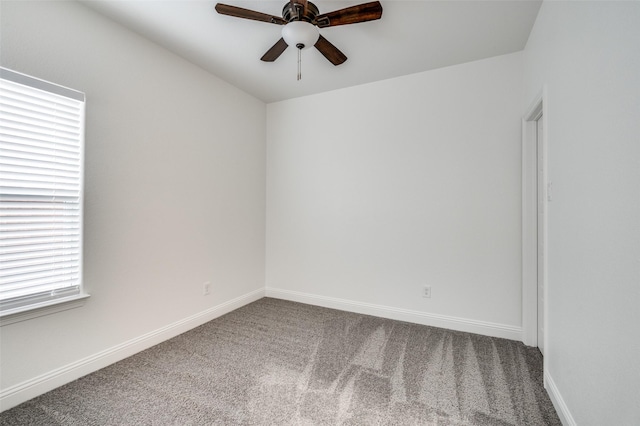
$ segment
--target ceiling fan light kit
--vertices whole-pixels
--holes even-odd
[[[317,27],[306,21],[291,21],[284,26],[281,33],[286,44],[295,46],[298,50],[297,66],[297,81],[301,80],[301,51],[315,45],[319,38],[319,31]]]
[[[343,53],[319,33],[320,28],[364,22],[379,19],[382,15],[382,7],[379,1],[362,4],[319,15],[319,9],[312,3],[306,0],[291,0],[284,5],[282,12],[282,18],[275,16],[234,6],[218,3],[215,8],[218,13],[234,17],[255,20],[284,26],[281,33],[282,37],[262,56],[261,61],[274,62],[284,51],[289,46],[295,46],[298,50],[298,81],[301,77],[300,71],[301,51],[313,46],[327,59],[336,66],[345,62],[348,58]]]
[[[285,25],[281,32],[282,37],[289,46],[294,46],[300,49],[306,49],[314,46],[319,38],[319,31],[317,27],[306,21],[292,21]]]

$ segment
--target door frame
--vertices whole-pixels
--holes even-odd
[[[543,321],[545,328],[543,346],[548,353],[547,337],[549,329],[547,318],[548,305],[547,288],[548,240],[547,236],[548,224],[548,171],[547,152],[548,116],[549,116],[546,85],[535,98],[522,119],[522,340],[525,345],[538,347],[538,272],[537,243],[538,239],[537,224],[538,191],[537,184],[537,122],[541,117],[543,126],[543,132],[542,145],[543,149],[542,164],[543,174],[542,178],[544,195],[542,210],[544,227],[543,232],[543,251],[545,255],[543,259],[543,274],[541,278],[545,303],[543,307]]]

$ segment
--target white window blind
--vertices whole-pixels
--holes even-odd
[[[65,298],[77,296],[82,290],[82,225],[84,123],[85,97],[82,93],[5,69],[0,67],[0,316],[56,303]]]

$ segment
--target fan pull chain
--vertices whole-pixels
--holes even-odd
[[[304,49],[304,44],[300,43],[295,46],[298,48],[298,67],[297,80],[300,81],[302,76],[301,75],[301,54],[303,47]]]

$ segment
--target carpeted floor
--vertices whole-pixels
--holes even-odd
[[[561,425],[542,384],[542,357],[538,350],[517,342],[344,312],[269,298],[264,298],[172,339],[0,414],[0,424],[7,425],[495,425]]]

